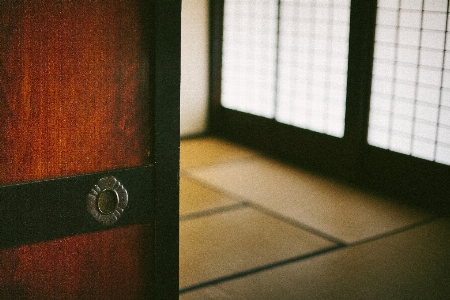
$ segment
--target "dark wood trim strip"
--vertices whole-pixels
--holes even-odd
[[[210,71],[209,92],[210,90],[208,125],[208,132],[217,133],[222,127],[221,120],[221,76],[222,62],[223,28],[224,6],[224,0],[209,1],[209,8],[210,26],[209,30],[210,36],[210,52],[209,57]]]
[[[179,261],[178,257],[179,249],[179,160],[180,125],[179,101],[180,97],[180,67],[181,45],[181,0],[155,0],[156,4],[155,11],[155,36],[154,69],[154,78],[153,93],[154,105],[153,112],[154,116],[153,141],[153,158],[155,166],[155,176],[154,180],[155,192],[154,210],[155,214],[155,236],[154,287],[153,299],[167,300],[172,299],[178,299],[179,277]]]
[[[77,176],[5,186],[0,187],[0,248],[8,248],[26,244],[41,242],[70,236],[136,224],[143,224],[150,223],[153,218],[152,208],[153,178],[153,167],[146,166],[120,170],[116,170]],[[128,204],[123,213],[113,225],[102,225],[87,211],[87,196],[102,177],[113,176],[124,186],[128,193]]]
[[[343,141],[346,144],[348,161],[347,166],[349,170],[350,180],[356,182],[360,180],[362,170],[364,156],[367,149],[367,135],[371,93],[372,72],[376,19],[377,4],[377,0],[351,0],[350,25],[348,66],[346,108],[345,127],[345,135]]]

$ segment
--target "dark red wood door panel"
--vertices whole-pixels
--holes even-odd
[[[0,251],[0,299],[125,299],[147,299],[150,282],[152,247],[152,228],[147,225],[136,225],[128,227],[53,240],[48,242],[26,245],[15,248]]]
[[[0,299],[176,299],[178,286],[176,248],[178,224],[177,198],[179,119],[178,112],[180,21],[181,1],[141,0],[0,0]],[[102,210],[100,202],[107,193],[111,197],[112,209]],[[100,217],[111,217],[115,222],[101,224],[93,217],[92,206]],[[114,176],[113,185],[102,187],[101,180]],[[162,231],[165,227],[171,232],[166,236]],[[126,194],[125,206],[121,197]]]
[[[64,176],[123,167],[138,166],[149,162],[150,144],[149,60],[148,45],[144,45],[140,8],[138,1],[93,1],[89,0],[73,1],[40,0],[30,1],[9,0],[0,2],[1,25],[0,32],[0,138],[0,183],[9,183]]]

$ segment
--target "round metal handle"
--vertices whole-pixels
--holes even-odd
[[[100,224],[107,225],[111,225],[115,223],[122,214],[128,203],[128,193],[121,183],[113,176],[101,178],[87,196],[87,210]]]

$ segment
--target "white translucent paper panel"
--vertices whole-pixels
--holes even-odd
[[[279,39],[278,92],[276,118],[280,122],[338,137],[344,136],[346,91],[348,56],[350,1],[346,0],[323,1],[307,0],[281,1]]]
[[[274,117],[275,99],[276,54],[278,2],[271,0],[225,0],[223,43],[222,74],[222,89],[221,102],[224,107],[257,115],[268,117]]]
[[[450,38],[447,28],[448,21],[447,0],[410,0],[406,1],[390,0],[378,0],[378,7],[373,70],[372,91],[368,137],[369,144],[394,151],[450,165],[450,52]]]

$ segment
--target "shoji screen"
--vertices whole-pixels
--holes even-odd
[[[339,137],[344,136],[344,128],[348,51],[350,0],[285,0],[277,1],[225,0],[224,15],[221,104],[227,108],[275,119],[279,122]]]
[[[223,54],[222,73],[222,103],[224,107],[261,116],[270,117],[274,116],[275,85],[277,42],[277,21],[278,3],[274,0],[260,0],[256,1],[242,0],[226,0],[224,10]]]
[[[368,136],[368,141],[370,145],[450,165],[450,54],[446,51],[450,50],[450,37],[448,31],[448,0],[378,0],[371,102]]]
[[[350,0],[329,1],[303,0],[281,1],[278,60],[279,59],[277,108],[276,118],[281,122],[339,137],[344,136],[344,128],[348,54]]]

